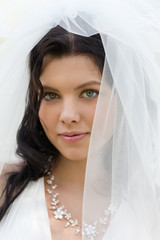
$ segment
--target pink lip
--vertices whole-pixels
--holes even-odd
[[[68,133],[66,132],[64,133],[59,135],[64,141],[72,143],[76,142],[82,139],[87,135],[88,135],[88,133],[84,133],[72,132]]]

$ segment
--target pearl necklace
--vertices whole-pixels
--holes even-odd
[[[69,213],[65,208],[64,210],[64,205],[60,206],[60,201],[58,198],[59,194],[56,192],[57,193],[53,193],[56,188],[57,188],[57,184],[53,184],[55,179],[53,174],[49,173],[48,175],[51,175],[49,180],[46,181],[49,186],[48,186],[47,190],[48,194],[52,195],[52,200],[50,205],[50,209],[52,212],[56,220],[66,220],[66,224],[64,226],[65,228],[70,227],[76,227],[75,234],[78,235],[81,233],[82,235],[88,239],[93,240],[99,235],[99,233],[96,229],[98,225],[99,224],[100,224],[102,228],[102,232],[105,232],[106,230],[105,228],[108,224],[109,226],[111,215],[112,217],[116,210],[117,209],[115,206],[116,205],[110,204],[109,207],[105,210],[104,211],[104,217],[99,219],[99,221],[95,221],[94,223],[90,224],[83,223],[83,231],[81,231],[82,226],[79,224],[77,219],[73,220],[72,217],[71,213]]]

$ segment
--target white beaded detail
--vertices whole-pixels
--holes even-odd
[[[112,216],[114,215],[117,209],[116,205],[110,204],[108,208],[104,210],[104,217],[99,219],[99,221],[95,221],[94,223],[90,224],[84,223],[83,226],[83,231],[81,230],[82,226],[79,224],[77,219],[73,220],[72,217],[71,213],[69,213],[65,208],[64,210],[64,206],[59,206],[60,202],[60,200],[56,198],[60,195],[57,192],[52,195],[51,202],[50,210],[52,211],[55,218],[55,219],[59,220],[63,220],[63,219],[67,221],[65,225],[64,226],[65,228],[70,227],[76,227],[75,234],[78,235],[81,233],[83,237],[83,239],[95,240],[98,235],[100,234],[97,230],[97,225],[99,230],[100,229],[102,228],[102,233],[103,233],[107,230],[104,228],[108,225],[109,225],[111,217]],[[47,184],[48,184],[50,188],[47,188],[47,192],[50,194],[52,194],[55,189],[57,188],[57,184],[53,184],[53,182],[55,179],[53,175],[52,175],[48,181],[47,179]]]

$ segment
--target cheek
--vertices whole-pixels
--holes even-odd
[[[42,125],[43,125],[43,121],[45,124],[46,120],[46,116],[48,115],[46,109],[42,106],[40,106],[39,113],[38,112],[39,118],[39,119]]]
[[[51,129],[49,128],[54,127],[57,117],[56,115],[56,111],[53,110],[55,110],[52,106],[52,108],[48,106],[46,106],[43,104],[41,104],[39,111],[39,118],[43,128],[45,131]]]
[[[61,110],[62,110],[60,105],[54,105],[54,107],[51,105],[47,105],[44,103],[42,103],[39,110],[39,118],[43,128],[46,130],[52,130],[59,122],[59,115],[61,114]],[[90,103],[79,103],[77,102],[76,106],[76,110],[80,115],[80,121],[84,121],[91,127],[93,123],[96,107],[97,101]]]
[[[90,126],[92,126],[94,118],[96,107],[96,103],[89,105],[85,107],[83,107],[83,118],[86,119]]]

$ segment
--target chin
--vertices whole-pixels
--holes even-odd
[[[87,158],[88,151],[85,155],[83,151],[83,153],[82,155],[82,151],[76,152],[76,153],[73,151],[65,153],[64,152],[62,153],[61,151],[61,155],[65,158],[72,161],[85,161]]]

